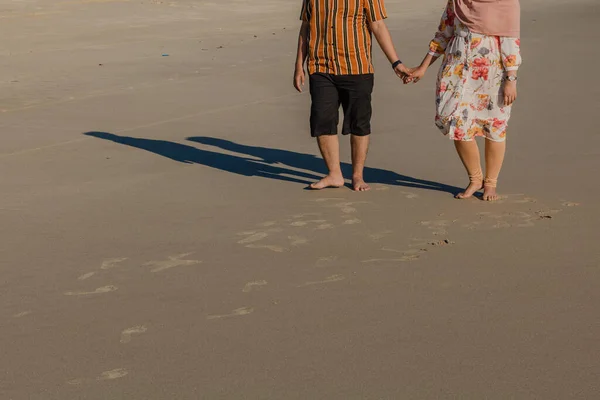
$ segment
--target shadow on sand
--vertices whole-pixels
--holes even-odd
[[[161,140],[138,138],[117,135],[105,132],[88,132],[83,135],[106,140],[151,152],[178,162],[190,164],[198,164],[244,176],[255,176],[303,184],[307,185],[321,178],[327,172],[322,159],[312,155],[286,150],[244,145],[223,139],[199,136],[186,138],[190,141],[240,155],[233,155],[215,151],[207,150],[184,144]],[[445,192],[455,194],[461,191],[461,188],[432,181],[424,180],[402,175],[392,171],[369,167],[365,167],[365,180],[370,183],[399,186]],[[351,176],[352,166],[347,163],[342,163],[342,170],[345,176]]]

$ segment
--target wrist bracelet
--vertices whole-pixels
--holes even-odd
[[[402,61],[400,60],[395,61],[392,65],[392,68],[395,69],[398,65],[402,64]]]

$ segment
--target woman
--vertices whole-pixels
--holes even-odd
[[[469,175],[470,183],[466,190],[455,197],[462,199],[471,197],[479,190],[484,189],[483,199],[487,201],[497,200],[496,186],[504,158],[506,145],[506,131],[511,111],[511,106],[517,96],[517,71],[521,63],[520,48],[520,0],[449,0],[438,30],[430,45],[430,50],[419,67],[412,69],[412,75],[404,79],[405,83],[419,81],[425,74],[428,68],[443,54],[444,58],[438,77],[436,96],[437,113],[435,123],[443,133],[453,140],[459,156]],[[486,138],[485,151],[486,172],[485,180],[482,171],[478,146],[474,139],[477,135]]]

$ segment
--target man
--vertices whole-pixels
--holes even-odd
[[[303,0],[298,48],[294,79],[294,86],[301,93],[305,82],[304,66],[307,60],[312,103],[310,121],[311,135],[316,138],[329,172],[325,178],[311,185],[312,190],[344,186],[344,178],[341,171],[337,127],[339,120],[339,105],[343,106],[344,118],[342,134],[351,136],[352,160],[353,169],[352,186],[355,191],[366,191],[370,189],[363,177],[371,130],[371,98],[374,82],[371,45],[373,34],[400,79],[411,74],[399,59],[384,21],[387,16],[383,0]]]

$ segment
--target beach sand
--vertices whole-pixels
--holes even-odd
[[[468,182],[452,145],[433,125],[434,69],[419,85],[401,86],[377,47],[372,145],[366,175],[374,190],[357,194],[346,188],[316,192],[303,189],[325,172],[314,142],[308,135],[309,96],[295,93],[291,85],[299,14],[298,0],[217,1],[31,0],[0,2],[0,187],[0,340],[0,399],[590,399],[599,397],[600,353],[600,285],[599,206],[600,137],[594,119],[600,105],[600,88],[596,79],[599,9],[597,1],[528,1],[523,4],[523,66],[509,133],[509,149],[499,188],[504,197],[497,203],[453,200],[453,193]],[[437,26],[444,0],[388,1],[389,25],[401,58],[413,65],[419,63]],[[348,142],[343,139],[344,168],[348,172]]]

